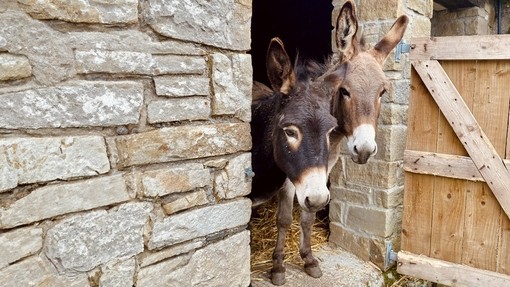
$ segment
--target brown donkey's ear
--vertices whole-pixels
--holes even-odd
[[[267,53],[266,60],[266,66],[268,77],[270,81],[273,91],[278,91],[284,94],[288,94],[290,92],[296,81],[296,77],[293,71],[292,65],[289,57],[285,50],[283,43],[279,38],[273,38],[270,43]]]
[[[342,83],[345,78],[345,74],[347,69],[347,64],[349,63],[343,63],[333,72],[324,77],[324,82],[325,86],[330,88],[334,90],[334,91],[338,91],[338,90],[342,84]]]
[[[348,0],[342,7],[336,22],[336,30],[335,39],[336,43],[340,56],[341,61],[348,60],[352,58],[356,54],[357,50],[357,42],[356,35],[358,28],[358,24],[356,16],[355,5],[352,0]]]
[[[407,16],[403,15],[398,18],[384,37],[371,49],[369,51],[376,59],[378,63],[382,66],[387,57],[394,47],[399,43],[403,36],[407,26],[409,20]]]

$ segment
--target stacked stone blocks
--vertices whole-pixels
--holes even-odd
[[[476,7],[466,8],[453,11],[443,10],[436,13],[432,22],[432,36],[447,36],[470,35],[486,35],[492,33],[490,27],[491,22],[490,11],[490,7],[485,8]]]
[[[251,1],[225,0],[211,3],[190,1],[135,0],[95,1],[43,1],[10,0],[0,3],[0,172],[0,286],[46,285],[51,286],[182,286],[188,285],[245,286],[249,285],[249,233],[246,229],[251,210],[251,202],[243,197],[250,192],[251,141],[249,130],[252,73],[250,56],[246,52],[250,46]]]
[[[376,139],[378,146],[378,154],[365,165],[357,165],[350,158],[346,150],[333,170],[330,179],[331,183],[330,226],[331,231],[330,242],[344,248],[365,260],[373,262],[383,269],[387,268],[386,263],[386,243],[391,242],[394,249],[398,250],[400,237],[404,179],[402,169],[406,138],[408,101],[410,81],[410,66],[407,54],[402,54],[400,62],[395,61],[395,51],[392,51],[384,65],[384,70],[391,83],[391,88],[383,98]],[[407,1],[395,0],[387,1],[366,0],[357,2],[359,23],[368,47],[372,46],[384,36],[398,16],[405,14],[411,19],[403,40],[408,43],[411,37],[425,37],[430,35],[430,17],[432,17],[432,1]],[[344,1],[334,1],[333,24]]]

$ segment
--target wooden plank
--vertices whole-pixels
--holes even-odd
[[[510,35],[481,35],[477,36],[455,36],[427,38],[413,38],[411,42],[412,51],[410,54],[410,61],[423,60],[455,60],[474,59],[487,60],[510,59]]]
[[[508,115],[507,128],[507,137],[505,151],[505,157],[506,159],[510,159],[510,124],[510,111]],[[506,90],[510,90],[510,87],[509,88]],[[509,85],[510,85],[510,83],[508,83]],[[510,106],[510,103],[509,104]]]
[[[492,145],[482,130],[464,102],[456,89],[450,81],[438,62],[434,60],[429,60],[425,61],[413,61],[413,66],[425,84],[438,105],[471,157],[476,166],[495,195],[506,214],[510,217],[510,174]]]
[[[410,250],[428,255],[430,252],[430,237],[432,221],[433,206],[432,195],[432,191],[435,178],[432,176],[416,174],[406,174],[404,185],[405,190],[404,195],[404,201],[402,221],[401,250]]]
[[[506,217],[505,214],[502,214],[501,223],[501,238],[498,250],[499,251],[498,258],[498,272],[505,274],[510,275],[510,218]],[[510,111],[508,115],[507,130],[507,137],[505,151],[505,158],[510,160]],[[506,82],[508,86],[510,86],[510,81],[507,80]],[[504,89],[509,92],[510,87]]]
[[[409,150],[405,150],[404,155],[404,170],[411,173],[426,174],[461,179],[476,181],[485,181],[472,161],[470,157],[430,152],[417,151]]]
[[[432,223],[431,244],[431,257],[456,262],[461,262],[462,258],[462,248],[464,229],[464,217],[466,194],[464,190],[464,180],[455,179],[443,177],[438,177],[435,182],[434,191],[434,210]],[[475,88],[474,82],[476,76],[473,68],[477,62],[465,61],[449,61],[442,64],[445,71],[450,77],[452,83],[462,89],[462,95],[466,104],[471,108],[473,101],[473,96]],[[449,124],[445,116],[441,114],[438,126],[437,152],[458,155],[467,155],[467,153]]]
[[[406,139],[406,149],[414,150],[418,148],[424,151],[436,152],[437,142],[437,128],[439,116],[439,108],[432,97],[431,98],[426,86],[413,67],[411,70],[411,82],[409,104],[408,113],[409,117],[408,122],[408,135]]]
[[[456,262],[481,269],[495,271],[497,270],[497,259],[498,243],[500,235],[500,223],[501,209],[496,199],[486,184],[482,183],[471,183],[471,186],[467,185],[468,194],[466,202],[465,232],[463,235],[463,247],[462,260]]]
[[[432,221],[431,242],[430,256],[434,258],[446,260],[454,262],[461,262],[463,251],[464,217],[465,211],[465,199],[466,195],[464,191],[465,181],[463,180],[440,177],[436,179],[434,190],[434,209]]]
[[[476,69],[477,61],[441,61],[441,66],[453,85],[457,90],[469,109],[474,106],[476,92],[475,91],[477,78]],[[439,137],[438,140],[438,147],[437,152],[458,155],[467,156],[468,154],[452,128],[443,112],[441,111],[442,116],[438,128]]]
[[[410,150],[405,150],[404,155],[404,170],[411,173],[432,175],[475,181],[485,181],[474,164],[470,157],[446,154],[431,152],[426,152]],[[504,162],[506,166],[510,166],[510,160],[505,158]]]
[[[501,209],[495,197],[485,183],[470,184],[466,204],[466,212],[469,216],[465,220],[466,231],[464,235],[462,263],[470,266],[493,271],[497,271],[497,253],[501,232]],[[476,77],[475,86],[476,104],[471,109],[473,115],[498,154],[505,157],[506,131],[508,111],[508,92],[503,89],[508,81],[508,61],[478,61],[476,69]]]
[[[407,275],[420,278],[449,286],[465,286],[469,287],[476,286],[506,287],[510,286],[510,276],[498,273],[449,262],[437,259],[433,259],[422,255],[418,255],[408,252],[402,251],[398,253],[397,272]]]
[[[476,104],[471,107],[472,113],[494,148],[501,158],[505,158],[505,154],[507,127],[508,120],[510,95],[509,91],[510,87],[510,60],[505,61],[477,61],[476,73],[476,77],[473,81],[476,88],[474,92]],[[462,94],[462,90],[458,91]]]
[[[417,151],[411,150],[405,150],[404,155],[404,170],[411,173],[426,174],[461,179],[476,181],[485,181],[472,161],[470,157],[430,152]]]
[[[510,275],[510,219],[505,216],[501,216],[502,222],[501,224],[502,228],[500,244],[498,250],[499,254],[498,255],[498,266],[497,271],[504,274]]]
[[[424,175],[406,173],[405,176],[404,208],[402,221],[402,227],[401,248],[404,250],[410,250],[428,255],[430,250],[430,237],[433,206],[433,195],[432,191],[434,186],[435,177]],[[406,144],[408,149],[419,148],[426,151],[435,151],[437,138],[437,123],[439,115],[439,108],[432,98],[428,95],[428,91],[414,69],[411,69],[411,88],[409,110],[409,119],[407,140]]]
[[[510,275],[510,219],[503,214],[502,213],[501,224],[501,238],[498,250],[499,251],[498,258],[498,272],[505,274]],[[507,136],[505,152],[505,158],[510,160],[510,125],[510,111],[508,117],[507,132]],[[507,81],[507,85],[510,85],[510,81]],[[510,90],[510,86],[506,90]]]

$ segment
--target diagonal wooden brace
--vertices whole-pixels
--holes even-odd
[[[479,125],[457,90],[437,60],[424,60],[422,61],[413,61],[412,64],[456,134],[482,176],[490,188],[506,214],[510,219],[510,173],[504,163]]]

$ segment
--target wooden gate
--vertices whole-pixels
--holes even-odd
[[[505,35],[443,37],[413,40],[410,56],[412,67],[407,143],[404,162],[405,176],[404,208],[401,251],[398,255],[398,272],[444,284],[458,286],[510,286],[510,173],[507,169],[510,163],[510,131],[509,127],[510,83],[510,35]]]

